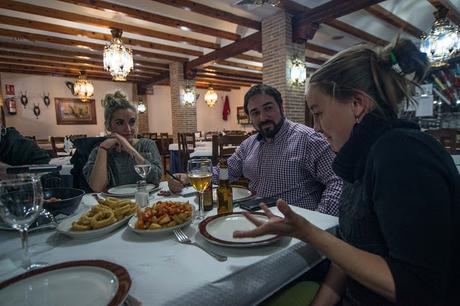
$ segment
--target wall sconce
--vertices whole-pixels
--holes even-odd
[[[194,106],[197,99],[196,94],[195,88],[190,85],[187,85],[184,90],[183,94],[182,95],[182,101],[183,105],[187,107],[191,107]]]
[[[206,93],[204,97],[205,103],[206,101],[207,106],[211,108],[214,107],[218,99],[218,95],[217,94],[214,90],[212,86],[212,84],[210,84]]]
[[[139,113],[144,113],[146,110],[146,106],[143,102],[141,98],[140,97],[138,98],[137,109]]]
[[[290,81],[291,81],[293,85],[299,86],[305,84],[306,78],[307,77],[306,72],[306,65],[303,60],[302,60],[298,58],[294,58],[292,61],[292,64],[290,72]]]

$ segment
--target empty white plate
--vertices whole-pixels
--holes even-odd
[[[63,263],[27,272],[4,282],[0,286],[0,299],[3,306],[12,305],[17,306],[26,305],[30,306],[35,305],[44,305],[53,306],[55,305],[78,306],[120,305],[125,299],[131,285],[131,279],[126,269],[110,262],[98,260],[90,260],[86,261],[76,261]]]
[[[133,197],[135,194],[137,190],[137,184],[126,184],[128,185],[124,185],[113,187],[107,190],[107,192],[102,194],[104,194],[109,196],[120,197]],[[147,184],[146,187],[147,192],[152,192],[160,189],[159,185]]]
[[[233,247],[250,247],[264,245],[272,243],[280,239],[280,236],[272,235],[264,235],[259,237],[249,238],[233,238],[233,232],[237,230],[242,230],[242,231],[254,229],[255,225],[250,222],[241,212],[236,212],[208,217],[199,224],[199,229],[200,233],[208,242],[219,245]],[[267,217],[261,213],[251,213],[261,220],[267,220]]]

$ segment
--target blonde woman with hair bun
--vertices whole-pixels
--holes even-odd
[[[83,173],[90,187],[96,192],[101,192],[111,187],[135,183],[140,179],[134,168],[135,164],[146,162],[151,163],[151,170],[147,177],[147,181],[155,184],[159,183],[163,170],[161,164],[161,157],[154,141],[147,139],[137,139],[137,111],[133,104],[129,102],[124,94],[117,90],[114,94],[107,94],[102,102],[104,109],[105,130],[110,133],[108,138],[92,151],[86,164],[83,169]]]
[[[420,130],[416,123],[398,119],[398,113],[407,103],[412,103],[412,89],[424,79],[428,64],[426,56],[409,40],[398,39],[388,47],[375,49],[369,46],[359,45],[338,53],[312,74],[306,96],[307,104],[314,116],[314,128],[325,135],[336,154],[332,167],[335,173],[345,181],[340,203],[338,237],[320,229],[292,211],[285,201],[279,199],[277,205],[284,217],[274,216],[264,204],[261,205],[269,219],[265,222],[245,214],[257,227],[254,231],[234,231],[234,237],[252,237],[268,234],[277,234],[294,237],[308,243],[330,259],[331,264],[328,272],[315,296],[304,297],[314,299],[310,305],[460,305],[460,176],[449,153],[433,138]],[[289,291],[299,300],[299,285],[306,290],[307,282],[300,282],[280,296],[289,297]]]

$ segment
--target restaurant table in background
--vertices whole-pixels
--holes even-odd
[[[190,153],[190,158],[205,157],[212,157],[212,141],[199,141],[194,145],[196,145],[195,149]],[[183,171],[180,166],[181,164],[179,150],[177,143],[173,143],[169,145],[170,155],[170,169],[169,169],[171,173],[175,173]]]
[[[73,177],[71,173],[73,166],[70,161],[71,157],[72,156],[63,156],[61,157],[57,157],[50,160],[49,164],[54,165],[61,165],[62,167],[59,173],[59,174],[63,180],[64,186],[61,187],[72,187],[73,185]]]
[[[454,161],[455,165],[456,165],[459,172],[460,174],[460,155],[451,155]]]
[[[184,232],[207,248],[228,257],[227,262],[219,262],[195,246],[179,244],[172,234],[159,234],[151,237],[141,236],[124,227],[97,240],[73,240],[53,231],[31,233],[29,237],[32,251],[32,259],[36,261],[45,261],[51,264],[74,260],[101,259],[116,263],[126,268],[132,279],[130,294],[146,305],[249,305],[259,303],[273,293],[317,264],[323,257],[308,245],[295,239],[284,238],[270,245],[247,248],[221,247],[207,243],[197,231],[197,223],[184,228]],[[2,252],[0,259],[0,282],[23,272],[18,270],[11,271],[12,264],[7,255],[20,248],[19,234],[15,231],[0,231],[0,248]],[[322,229],[334,231],[338,218],[293,206],[294,210]],[[161,199],[170,200],[189,201],[197,207],[195,196],[183,197],[179,196],[163,198],[156,195],[151,198],[151,202]],[[89,195],[85,195],[78,212],[95,203],[95,199]],[[216,208],[206,214],[215,215]],[[160,186],[166,189],[166,182],[161,182]],[[271,208],[276,214],[280,214],[276,208]]]

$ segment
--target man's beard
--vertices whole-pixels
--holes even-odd
[[[259,132],[264,138],[268,138],[270,139],[274,137],[281,128],[284,122],[284,118],[281,118],[277,125],[273,120],[267,120],[260,123],[258,127],[259,127]],[[275,128],[271,129],[267,128],[266,126],[265,130],[262,126],[268,123],[270,123]]]

